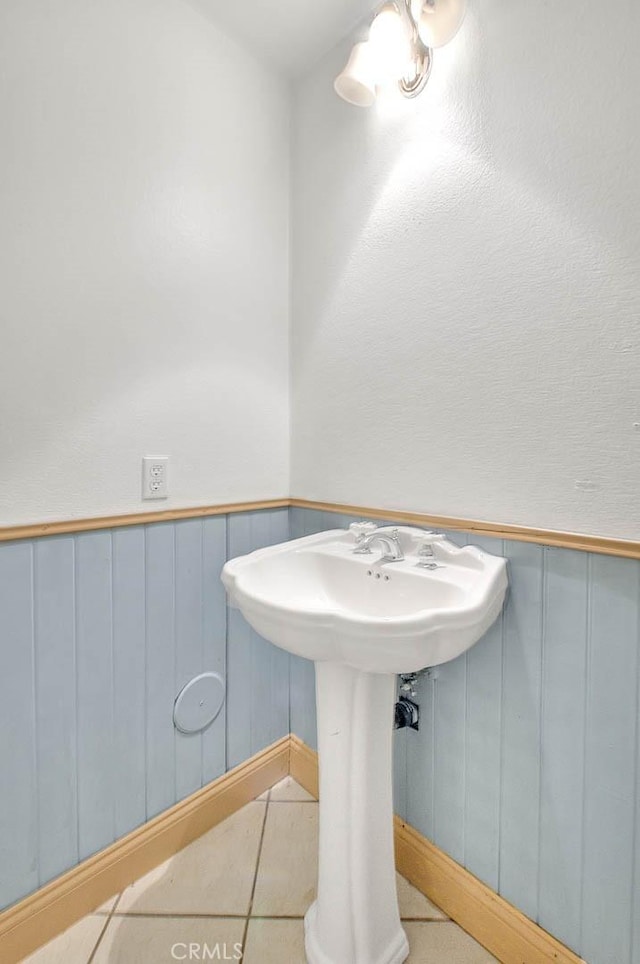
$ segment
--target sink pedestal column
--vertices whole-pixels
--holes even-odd
[[[320,779],[320,828],[318,896],[305,917],[305,942],[308,964],[402,964],[410,950],[399,917],[394,860],[392,780],[393,713],[396,696],[396,676],[366,673],[332,662],[316,662],[316,682]]]

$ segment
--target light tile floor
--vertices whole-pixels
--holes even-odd
[[[243,964],[305,964],[302,917],[315,895],[318,805],[297,783],[288,777],[279,784],[150,873],[27,959],[30,964],[172,964],[177,960],[239,960],[244,948]],[[408,964],[491,964],[495,959],[398,874],[399,905],[411,948]]]

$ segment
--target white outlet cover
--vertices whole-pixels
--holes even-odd
[[[156,457],[143,457],[142,486],[142,499],[147,500],[166,499],[168,496],[168,465],[169,459],[165,456],[160,456]]]

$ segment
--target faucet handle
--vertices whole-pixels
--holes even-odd
[[[436,569],[441,568],[437,561],[433,548],[434,543],[440,543],[446,540],[446,536],[442,534],[430,532],[423,533],[424,538],[419,546],[417,553],[419,559],[418,566],[425,569]]]
[[[362,521],[360,522],[350,524],[349,529],[354,535],[357,543],[360,543],[369,534],[373,532],[378,528],[375,523],[371,522]]]
[[[446,536],[442,534],[428,531],[427,531],[422,534],[422,539],[418,549],[418,556],[423,557],[433,557],[433,543],[442,542],[446,540]]]

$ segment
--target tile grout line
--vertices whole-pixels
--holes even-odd
[[[401,917],[401,922],[404,923],[435,924],[453,924],[457,927],[462,930],[458,924],[450,919],[436,918],[410,917]]]
[[[104,917],[108,919],[112,917],[120,919],[146,919],[150,920],[159,919],[186,920],[246,920],[246,915],[229,913],[219,914],[206,914],[170,912],[157,913],[147,912],[119,912],[115,910],[111,912],[94,913],[88,916]],[[304,920],[304,915],[268,914],[251,915],[251,920]],[[451,923],[451,918],[411,916],[403,916],[400,920],[411,922],[442,923]]]
[[[91,953],[87,961],[87,964],[92,964],[98,949],[109,926],[113,918],[123,893],[121,891],[117,896],[115,901],[111,909],[107,915],[106,919]]]
[[[217,914],[174,912],[159,912],[155,913],[151,912],[115,912],[111,915],[119,919],[166,920],[234,920],[246,921],[246,915],[229,913]]]
[[[267,794],[265,805],[265,809],[255,866],[253,882],[248,907],[242,939],[242,952],[244,957],[246,949],[246,944],[249,924],[252,912],[256,888],[266,826],[271,794],[271,787]]]
[[[289,804],[293,803],[297,804],[316,805],[319,803],[315,800],[283,800],[271,800],[269,805],[274,805]]]

